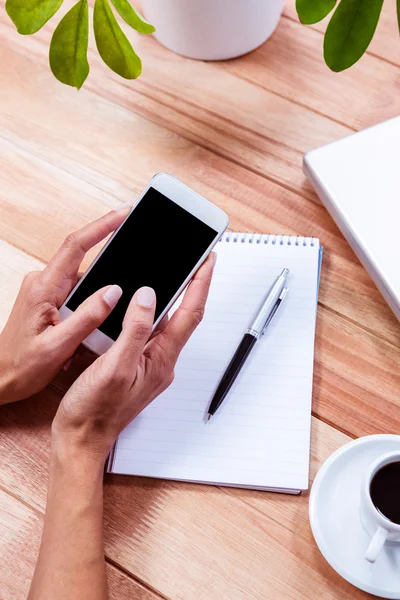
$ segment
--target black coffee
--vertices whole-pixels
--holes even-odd
[[[374,476],[370,485],[370,493],[372,501],[377,509],[381,513],[392,522],[400,525],[400,462],[393,462],[382,467]]]

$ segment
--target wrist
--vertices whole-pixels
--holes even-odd
[[[101,493],[103,485],[104,462],[93,459],[93,457],[84,453],[78,452],[76,448],[67,447],[62,443],[52,441],[52,445],[50,461],[50,469],[49,492],[54,489],[65,490],[64,494],[68,494],[71,490],[76,500],[76,496],[78,489],[80,501],[84,502],[87,497],[91,498]]]
[[[89,442],[77,431],[60,431],[53,421],[52,431],[51,460],[51,464],[65,472],[72,466],[80,465],[82,470],[90,472],[95,477],[103,477],[104,466],[109,450]]]

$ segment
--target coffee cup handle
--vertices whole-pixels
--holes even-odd
[[[371,563],[374,563],[383,546],[387,539],[389,532],[384,528],[379,526],[376,531],[373,537],[365,554],[365,559]]]

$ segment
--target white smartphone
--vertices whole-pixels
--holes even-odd
[[[99,355],[110,347],[120,334],[125,313],[133,295],[142,286],[152,287],[156,293],[157,300],[154,329],[172,306],[226,229],[229,222],[228,216],[220,209],[175,178],[167,174],[161,173],[154,176],[123,223],[112,236],[60,308],[60,319],[66,319],[88,297],[103,286],[117,284],[122,288],[123,294],[117,305],[102,325],[85,339],[84,345]]]

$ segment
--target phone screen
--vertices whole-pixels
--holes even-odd
[[[98,329],[115,341],[121,331],[123,319],[131,298],[140,287],[149,286],[155,290],[157,299],[155,320],[158,318],[217,235],[215,230],[153,188],[150,188],[144,196],[69,300],[66,305],[73,312],[89,296],[104,286],[116,284],[122,288],[123,295],[110,315]]]

